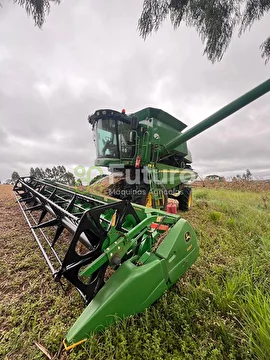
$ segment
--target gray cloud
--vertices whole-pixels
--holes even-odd
[[[34,27],[32,19],[27,17],[23,9],[11,3],[4,4],[0,11],[0,33],[5,34],[0,41],[0,181],[10,177],[13,170],[26,175],[31,166],[50,166],[62,164],[71,169],[78,164],[89,166],[93,164],[95,155],[91,129],[87,121],[87,115],[102,107],[118,109],[126,108],[129,113],[147,106],[162,108],[191,126],[269,77],[269,65],[265,66],[260,56],[259,45],[267,35],[270,16],[257,23],[252,30],[240,39],[235,38],[221,63],[213,65],[202,55],[203,47],[195,31],[184,27],[178,31],[173,31],[169,23],[144,42],[139,36],[136,28],[141,9],[142,1],[132,0],[128,2],[123,0],[90,2],[69,0],[58,6],[54,6],[42,30]],[[231,117],[189,142],[194,161],[194,168],[202,174],[216,173],[229,175],[244,172],[247,167],[258,176],[270,176],[269,156],[270,152],[269,131],[270,95],[266,95]]]

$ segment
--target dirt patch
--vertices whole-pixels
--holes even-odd
[[[34,239],[12,191],[13,187],[9,185],[0,185],[0,308],[0,358],[6,360],[40,359],[42,355],[40,351],[35,345],[35,340],[48,346],[50,352],[54,354],[58,348],[61,341],[67,331],[83,309],[84,304],[77,292],[64,283],[66,291],[53,281],[52,275]],[[64,354],[62,359],[67,358]],[[68,236],[64,233],[63,237]]]

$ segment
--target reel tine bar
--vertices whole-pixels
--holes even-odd
[[[54,279],[59,282],[62,276],[73,283],[84,299],[88,302],[92,299],[103,284],[104,275],[108,264],[105,264],[85,282],[80,278],[79,273],[81,267],[88,265],[102,253],[102,245],[107,236],[107,233],[111,223],[108,220],[106,226],[102,225],[102,220],[106,222],[107,219],[101,219],[101,215],[110,209],[117,214],[115,229],[121,231],[124,220],[127,215],[132,215],[135,223],[139,223],[139,218],[130,203],[125,201],[109,204],[87,196],[75,193],[67,188],[55,184],[46,180],[38,180],[32,177],[19,178],[14,187],[16,198],[45,259],[49,266],[53,274]],[[65,228],[73,237],[67,246],[67,250],[62,259],[55,248],[57,241]],[[46,228],[54,229],[54,234],[51,241],[48,237],[44,230]],[[52,256],[56,259],[58,264],[56,270]],[[83,252],[78,252],[78,246],[83,247]],[[39,220],[34,215],[36,212],[40,213]],[[47,214],[50,218],[45,220]],[[50,256],[48,253],[48,248],[50,251]]]

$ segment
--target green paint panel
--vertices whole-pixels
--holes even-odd
[[[160,163],[156,163],[156,167],[158,170],[158,174],[159,178],[163,184],[166,188],[168,190],[172,189],[176,187],[181,183],[186,183],[192,179],[194,179],[195,175],[194,171],[189,169],[182,169],[164,164]]]
[[[199,254],[199,250],[195,233],[193,229],[187,221],[181,218],[172,228],[157,250],[155,254],[166,261],[167,270],[169,279],[172,284],[176,282],[196,260]]]
[[[149,107],[148,107],[130,115],[131,116],[137,116],[139,120],[139,122],[143,121],[148,118],[154,118],[158,120],[162,123],[166,124],[178,131],[180,132],[181,131],[187,127],[187,125],[183,123],[178,119],[166,112],[160,109]]]
[[[142,311],[160,297],[167,288],[165,274],[166,271],[165,260],[161,260],[151,253],[151,257],[146,264],[139,266],[134,265],[131,260],[125,261],[115,273],[111,277],[103,288],[99,292],[70,329],[66,337],[66,344],[69,345],[77,342],[89,336],[90,333],[99,331],[119,319]]]

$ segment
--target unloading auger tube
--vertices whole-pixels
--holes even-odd
[[[55,281],[61,282],[62,276],[75,286],[88,305],[68,332],[63,342],[66,351],[85,341],[91,333],[98,332],[121,318],[141,312],[155,301],[186,272],[189,267],[196,261],[199,251],[194,231],[188,222],[177,215],[123,201],[106,202],[92,194],[90,196],[81,194],[71,188],[45,180],[38,180],[32,177],[24,177],[18,179],[14,187],[16,198],[46,261],[51,269]],[[66,236],[67,231],[71,236]]]
[[[183,133],[179,134],[176,138],[172,140],[161,150],[160,155],[162,157],[181,144],[187,141],[211,127],[239,110],[257,99],[270,91],[270,79],[269,79],[259,85],[238,98],[205,119],[194,126],[187,130]]]

